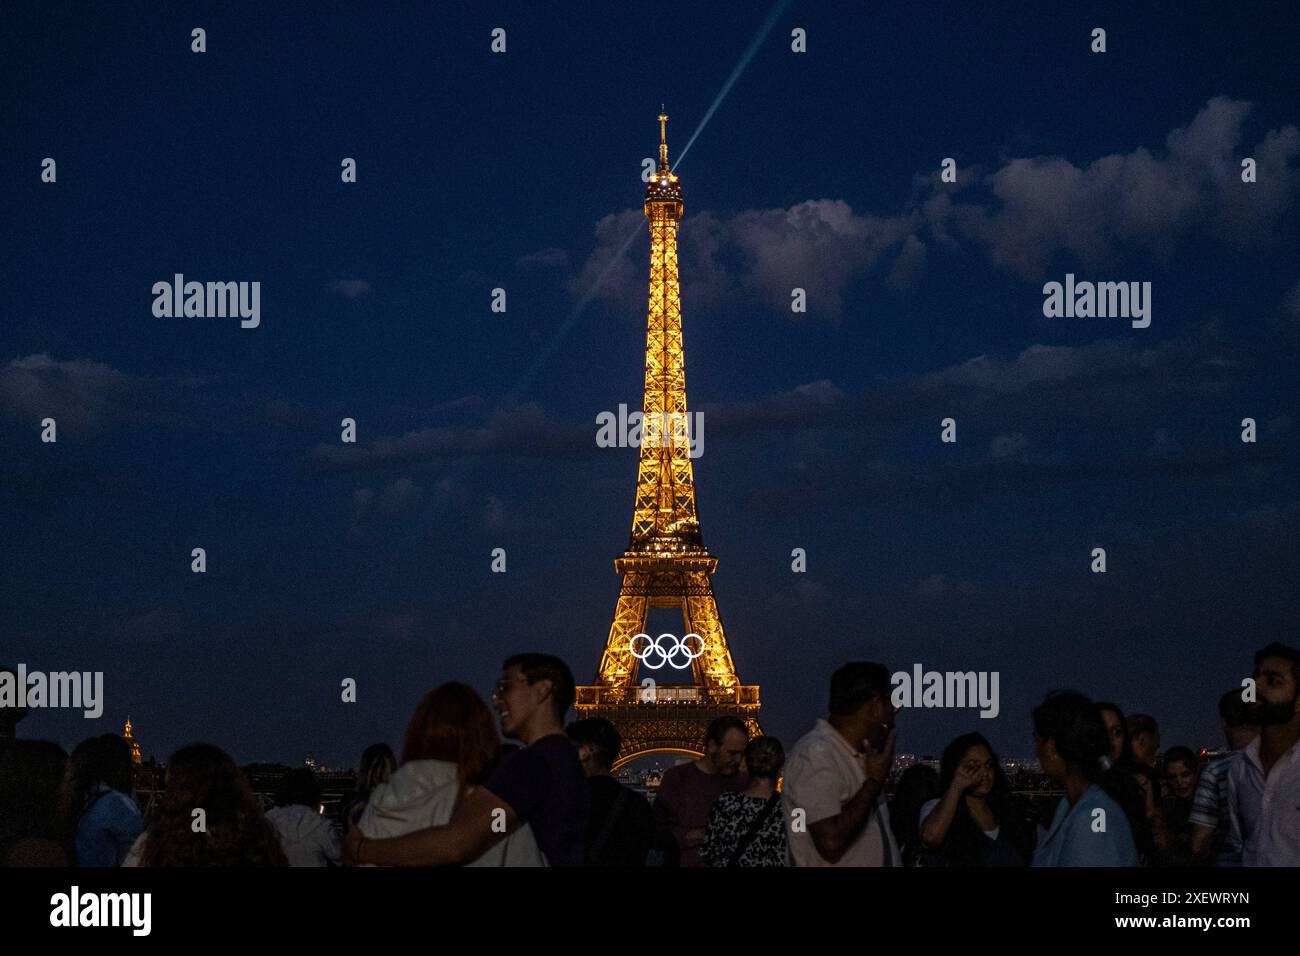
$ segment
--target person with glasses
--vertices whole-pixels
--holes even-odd
[[[358,830],[351,831],[344,842],[345,859],[351,863],[408,866],[463,864],[476,858],[527,822],[545,859],[551,865],[581,865],[584,861],[589,799],[588,785],[576,749],[564,732],[564,718],[575,697],[575,681],[566,663],[551,655],[528,653],[508,657],[491,696],[504,736],[517,739],[525,746],[505,757],[484,782],[461,800],[448,823],[392,838],[368,839]]]
[[[892,702],[890,673],[884,665],[872,662],[852,662],[841,667],[832,675],[828,719],[819,719],[813,729],[795,744],[786,763],[782,795],[791,853],[795,866],[897,866],[901,861],[882,791],[893,761],[896,711]]]
[[[364,804],[355,825],[366,840],[394,837],[449,823],[464,800],[483,784],[500,758],[501,747],[491,709],[473,689],[460,682],[448,682],[426,694],[417,707],[405,734],[401,766],[384,782],[375,787]],[[531,829],[525,824],[464,865],[480,867],[544,865]]]

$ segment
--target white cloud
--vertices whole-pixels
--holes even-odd
[[[516,267],[525,271],[536,270],[540,271],[561,270],[567,270],[569,266],[568,254],[565,250],[554,247],[549,247],[525,255],[516,260]]]
[[[371,291],[371,286],[367,281],[358,279],[338,279],[329,284],[327,290],[350,300],[356,299],[366,295]]]

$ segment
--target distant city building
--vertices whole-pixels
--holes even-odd
[[[133,725],[128,715],[124,728],[123,739],[130,745],[132,762],[134,766],[140,766],[143,762],[139,743],[133,736]]]

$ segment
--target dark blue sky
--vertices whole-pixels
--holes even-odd
[[[196,5],[6,4],[0,39],[0,203],[5,219],[0,316],[0,661],[41,670],[104,670],[105,718],[38,711],[20,731],[72,743],[133,718],[147,754],[210,739],[243,760],[317,758],[346,766],[373,740],[397,742],[419,695],[450,678],[487,690],[510,651],[554,650],[590,681],[610,623],[631,516],[636,451],[595,446],[595,415],[641,401],[648,241],[643,231],[593,294],[594,281],[641,214],[640,160],[655,153],[661,101],[675,158],[722,89],[771,7],[730,1],[631,8],[526,4]],[[1158,717],[1166,744],[1218,744],[1214,700],[1246,675],[1257,646],[1298,639],[1300,203],[1300,17],[1294,4],[1012,5],[792,3],[679,165],[686,201],[681,260],[689,401],[705,415],[705,453],[695,467],[705,542],[720,560],[714,589],[742,679],[763,684],[765,729],[792,742],[822,712],[830,670],[849,659],[1001,673],[1001,717],[918,710],[901,717],[899,750],[935,754],[953,734],[977,728],[1010,755],[1031,751],[1028,711],[1049,688],[1069,685]],[[237,319],[154,318],[151,285],[180,272],[190,279],[262,282],[261,327],[241,330]],[[1150,329],[1117,318],[1044,319],[1041,286],[1072,271],[1081,279],[1153,283]],[[339,445],[342,417],[359,421],[358,445]],[[808,315],[788,311],[793,286],[809,290]],[[957,445],[938,442],[943,417],[958,419]],[[43,417],[58,419],[58,444],[39,442]],[[1108,573],[1088,571],[1094,546],[1108,549]],[[508,550],[508,573],[489,573],[492,548]],[[358,703],[339,702],[342,678],[358,679]],[[958,183],[938,182],[940,160],[957,160]],[[341,158],[357,158],[358,183],[340,182]],[[1243,156],[1257,158],[1258,183],[1239,181]],[[190,53],[191,28],[206,28],[208,53]],[[207,548],[207,574],[189,572],[194,546]],[[808,573],[790,573],[793,547],[808,550]],[[1088,51],[1094,26],[1106,28],[1108,53]],[[508,289],[508,312],[489,311],[494,286]],[[807,54],[789,51],[794,27],[807,29]],[[57,184],[39,181],[44,157],[57,159]],[[507,53],[488,51],[496,26],[507,29]],[[1258,420],[1258,443],[1239,440],[1246,416]]]

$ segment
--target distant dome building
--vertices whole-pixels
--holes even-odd
[[[139,744],[133,736],[132,729],[132,723],[128,715],[124,728],[123,739],[130,744],[131,750],[132,762],[134,766],[140,766],[142,763],[142,757]]]

